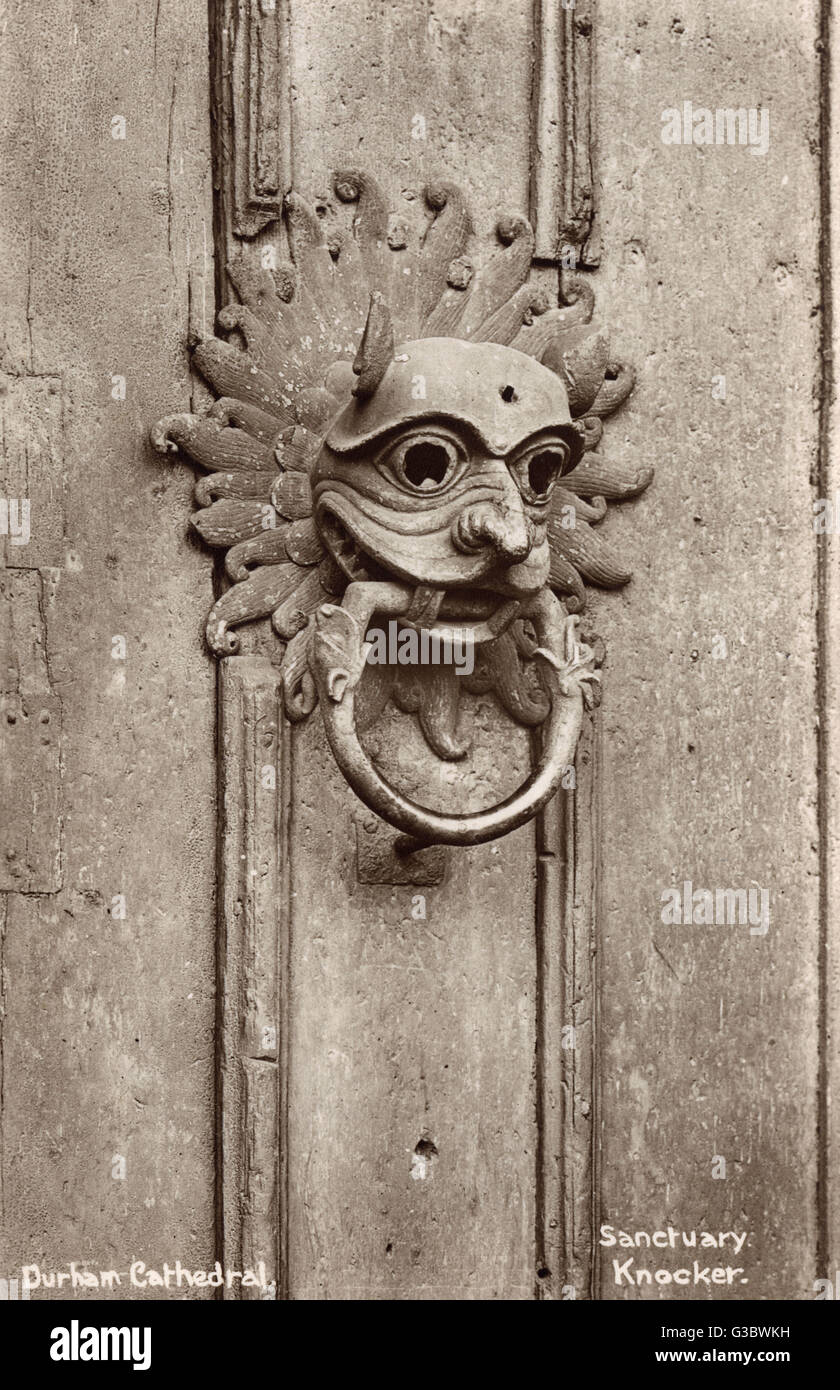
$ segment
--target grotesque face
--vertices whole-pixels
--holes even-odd
[[[576,465],[582,445],[572,422],[565,388],[558,375],[509,346],[430,337],[399,346],[374,391],[347,404],[328,429],[313,474],[314,515],[323,539],[339,566],[350,579],[393,577],[446,590],[452,606],[461,591],[484,591],[487,597],[524,598],[539,591],[548,581],[549,555],[546,533],[550,497],[558,479]]]

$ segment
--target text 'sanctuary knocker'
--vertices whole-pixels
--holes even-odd
[[[528,282],[534,237],[524,218],[498,221],[495,244],[474,260],[471,221],[462,192],[450,183],[426,188],[423,224],[414,244],[369,175],[350,170],[334,176],[336,198],[354,206],[353,230],[337,230],[295,193],[285,206],[292,261],[272,270],[239,259],[228,271],[241,300],[222,309],[218,323],[235,341],[208,338],[195,348],[194,361],[220,397],[206,415],[174,414],[155,425],[151,439],[160,452],[179,450],[210,472],[197,483],[194,525],[208,544],[224,548],[230,585],[214,605],[207,620],[207,643],[221,657],[239,650],[234,626],[269,615],[284,648],[282,678],[287,718],[303,720],[319,702],[332,754],[351,787],[370,808],[416,843],[469,845],[500,837],[533,817],[553,795],[574,755],[583,713],[598,679],[593,651],[576,633],[586,580],[610,588],[631,577],[594,528],[612,501],[644,490],[653,470],[609,462],[598,450],[603,421],[633,389],[633,373],[611,362],[606,337],[592,322],[593,292],[582,277],[565,274],[560,307]],[[443,650],[457,640],[472,646],[469,675],[448,664],[379,667],[364,718],[370,723],[389,701],[417,717],[428,745],[440,759],[463,759],[471,746],[459,719],[460,693],[494,693],[513,720],[541,730],[540,751],[524,784],[497,807],[467,814],[443,814],[416,803],[389,783],[362,745],[356,699],[361,683],[372,678],[367,637],[376,617],[413,630]]]

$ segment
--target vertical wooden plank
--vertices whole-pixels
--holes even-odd
[[[279,1184],[279,1152],[282,1124],[280,1079],[281,1033],[287,1026],[281,1015],[281,969],[285,964],[288,880],[283,831],[285,812],[281,800],[286,783],[283,728],[276,668],[261,657],[237,657],[224,660],[220,676],[219,745],[221,774],[219,972],[221,991],[220,1030],[220,1115],[221,1251],[228,1269],[264,1268],[267,1288],[226,1289],[226,1297],[276,1297],[279,1275],[278,1231],[282,1220]]]
[[[560,1045],[566,1066],[565,1111],[564,1211],[566,1223],[566,1268],[564,1297],[595,1298],[595,1266],[594,1247],[597,1210],[597,1128],[600,1116],[598,1058],[599,1041],[597,947],[601,908],[600,856],[602,851],[601,799],[602,793],[601,716],[595,712],[584,726],[576,759],[576,787],[573,799],[573,819],[567,825],[567,858],[573,866],[573,892],[568,907],[567,927],[564,942],[564,984],[566,990],[564,1016],[574,1031],[572,1047],[567,1036],[561,1036]]]
[[[584,724],[575,764],[573,789],[561,790],[538,819],[536,915],[537,945],[537,1058],[536,1295],[541,1300],[586,1299],[592,1297],[596,1096],[595,956],[598,877],[596,869],[600,831],[597,764],[598,732],[595,717]]]
[[[5,1145],[6,1129],[3,1102],[5,1084],[5,1051],[6,1005],[5,943],[7,923],[9,894],[0,891],[0,1232],[6,1221],[6,1202],[5,1185],[6,1163]]]
[[[820,711],[819,716],[820,759],[822,970],[821,992],[820,1143],[821,1222],[816,1277],[830,1280],[836,1300],[840,1291],[840,1089],[840,833],[840,664],[837,653],[840,636],[840,471],[837,446],[840,439],[840,404],[837,397],[838,321],[831,271],[840,263],[840,213],[838,209],[837,156],[840,145],[840,57],[836,23],[827,0],[820,12],[821,74],[821,262],[823,310],[819,493],[831,506],[831,526],[817,538],[819,562]],[[819,503],[814,513],[825,512]]]
[[[640,367],[639,384],[610,449],[628,459],[656,461],[657,475],[647,499],[615,518],[611,535],[635,554],[634,581],[625,593],[596,600],[594,619],[611,655],[604,679],[603,927],[599,944],[602,1030],[601,1222],[630,1231],[749,1231],[741,1257],[713,1261],[743,1270],[729,1286],[630,1284],[613,1266],[631,1255],[637,1268],[673,1270],[687,1263],[669,1251],[599,1249],[601,1298],[812,1298],[817,1244],[819,944],[816,710],[815,559],[811,477],[816,465],[815,367],[818,361],[816,5],[765,3],[716,11],[691,0],[675,16],[633,1],[599,8],[598,82],[611,101],[598,106],[604,244],[625,250],[605,258],[599,304],[605,321],[622,326],[615,351]],[[763,157],[741,146],[698,148],[661,142],[662,114],[687,98],[711,108],[762,106],[770,112],[770,145]],[[690,880],[695,890],[766,889],[770,925],[663,922],[663,893]],[[628,178],[628,130],[636,153]],[[738,82],[730,78],[732,53],[738,53]],[[687,210],[677,227],[673,207]]]
[[[213,1252],[213,852],[214,844],[213,671],[203,648],[201,615],[211,596],[210,564],[186,535],[191,479],[154,456],[146,443],[149,420],[187,404],[192,390],[185,339],[212,316],[211,188],[207,99],[207,18],[204,0],[136,7],[51,0],[37,10],[18,6],[5,15],[0,68],[0,155],[5,173],[0,226],[0,409],[4,447],[2,486],[31,495],[32,535],[27,547],[4,546],[14,617],[2,627],[3,689],[27,709],[32,777],[15,763],[11,834],[31,820],[29,875],[9,891],[4,953],[2,1129],[5,1209],[0,1238],[0,1278],[32,1263],[64,1271],[72,1259],[127,1272],[131,1259],[209,1269]],[[160,1296],[129,1287],[126,1277],[118,1296]],[[61,749],[42,740],[60,728]]]
[[[500,843],[449,852],[446,880],[438,886],[359,884],[356,880],[356,823],[363,835],[372,819],[342,781],[316,716],[293,731],[292,876],[289,1095],[289,1294],[293,1299],[526,1300],[534,1298],[535,1161],[535,1051],[534,828],[528,825]],[[476,712],[476,747],[467,766],[436,764],[414,724],[392,710],[376,730],[376,756],[410,793],[454,810],[487,805],[514,786],[529,755],[529,735],[506,722],[486,700]]]
[[[536,824],[536,1125],[537,1135],[535,1213],[536,1260],[535,1289],[541,1300],[558,1299],[565,1284],[566,1228],[564,1205],[564,1164],[565,1078],[562,1046],[566,999],[563,984],[563,951],[567,914],[570,871],[566,829],[569,810],[566,798],[560,793],[541,814]]]
[[[534,1297],[540,1285],[534,1262],[537,1101],[533,1074],[537,976],[534,933],[535,869],[531,828],[497,846],[451,855],[458,880],[413,893],[410,885],[359,885],[354,850],[366,815],[339,781],[316,717],[294,735],[295,765],[289,822],[292,890],[289,948],[290,1016],[280,1042],[288,1051],[278,1085],[287,1085],[288,1139],[279,1160],[289,1203],[276,1217],[287,1224],[288,1272],[280,1287],[289,1297]],[[499,51],[499,18],[482,5],[435,0],[426,11],[366,4],[346,12],[314,2],[288,5],[288,72],[279,74],[280,99],[272,118],[283,123],[286,88],[291,98],[290,123],[278,129],[279,149],[291,148],[294,186],[329,205],[331,169],[359,163],[379,177],[391,198],[415,203],[427,178],[447,176],[463,184],[480,228],[489,230],[501,213],[527,209],[532,99],[530,56],[535,25],[531,0],[508,7],[504,19],[508,74],[504,102],[487,105],[482,93]],[[224,1248],[232,1258],[242,1247],[244,1225],[239,1200],[246,1146],[266,1141],[269,1112],[244,1084],[253,1069],[237,1033],[244,1005],[241,972],[249,951],[238,874],[258,851],[253,836],[266,831],[231,804],[232,787],[246,808],[248,719],[239,677],[230,666],[222,679],[224,784],[224,1047],[222,1066]],[[214,8],[214,59],[219,201],[216,226],[229,254],[237,254],[242,239],[275,240],[277,203],[254,195],[252,152],[269,125],[251,81],[255,21],[264,35],[276,7],[225,0]],[[421,789],[430,783],[461,806],[465,784],[476,805],[521,774],[529,739],[480,701],[477,759],[468,773],[437,764],[411,724],[392,717],[381,747]],[[543,1059],[552,1075],[558,1070],[565,971],[577,989],[576,943],[563,967],[564,935],[574,927],[571,877],[542,946],[549,1020],[541,1019]],[[577,179],[589,154],[577,117],[562,122],[564,168]],[[541,861],[541,902],[553,901],[568,847],[560,842]],[[561,1126],[554,1137],[555,1186],[546,1205],[561,1213],[567,1149]],[[557,1220],[569,1247],[576,1247],[578,1215],[564,1213]],[[566,1076],[560,1075],[549,1103],[560,1121]],[[551,101],[562,102],[569,71],[552,77]],[[274,638],[249,635],[248,650],[269,652]],[[484,925],[501,914],[504,948]],[[560,36],[569,66],[572,33],[563,17]],[[495,1117],[489,1153],[475,1140]],[[378,1205],[368,1181],[371,1170],[385,1199]],[[453,1075],[455,1055],[462,1059],[465,1075]],[[555,199],[546,176],[539,187]],[[465,912],[464,892],[476,894]]]
[[[536,1018],[535,874],[532,827],[481,850],[448,852],[449,874],[441,886],[361,885],[356,881],[355,840],[369,818],[338,778],[316,718],[295,733],[292,825],[291,1032],[289,1070],[289,1293],[291,1297],[368,1298],[534,1298],[535,1288],[536,1091],[533,1071]],[[501,17],[482,4],[434,0],[425,10],[365,3],[345,12],[316,2],[289,6],[294,186],[330,205],[329,172],[348,164],[370,168],[398,211],[402,196],[415,205],[428,178],[445,176],[461,184],[484,234],[502,213],[528,208],[533,9],[519,0],[503,14],[507,70],[504,101],[485,101],[486,80],[498,61]],[[499,787],[514,785],[528,756],[529,738],[484,702],[478,702],[477,752],[465,768],[443,766],[430,754],[412,723],[391,713],[378,733],[382,756],[433,803],[485,805]]]

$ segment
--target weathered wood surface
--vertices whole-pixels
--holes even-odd
[[[0,889],[17,893],[53,893],[59,889],[61,877],[60,767],[61,701],[51,686],[44,640],[45,613],[54,581],[30,569],[8,569],[0,573],[0,650],[3,654],[3,686],[0,695],[0,726],[2,730],[2,759],[0,763],[0,795],[5,812],[0,829]]]
[[[295,186],[313,193],[324,191],[324,175],[347,162],[379,171],[394,193],[406,188],[418,196],[426,177],[440,175],[468,185],[476,222],[485,232],[493,226],[501,208],[528,211],[530,169],[532,0],[515,0],[501,11],[478,0],[432,0],[429,5],[385,4],[367,0],[351,7],[334,7],[321,0],[294,3],[290,7],[291,115],[292,174]],[[504,77],[500,81],[500,48],[504,44]]]
[[[285,1215],[281,1217],[281,1290],[290,1298],[559,1298],[579,1221],[563,1215],[564,1131],[538,1143],[538,1110],[574,1115],[586,1101],[572,1086],[564,1100],[566,1057],[559,1053],[565,995],[554,962],[570,906],[561,894],[566,848],[562,816],[545,828],[539,924],[534,829],[525,829],[498,846],[449,853],[445,881],[438,885],[358,883],[356,842],[375,821],[351,796],[337,773],[317,717],[293,735],[289,844],[291,880],[286,1071]],[[498,17],[482,7],[434,6],[427,15],[407,5],[342,12],[321,5],[291,6],[289,30],[290,157],[294,186],[318,202],[331,203],[330,170],[362,164],[381,178],[398,217],[431,178],[448,177],[466,187],[478,224],[486,234],[502,212],[528,212],[532,145],[531,6],[522,3],[504,15],[511,63],[503,102],[487,102],[488,73],[497,60]],[[440,766],[412,725],[392,714],[380,734],[380,757],[422,798],[454,808],[484,805],[516,784],[529,757],[529,740],[485,700],[478,703],[480,730],[474,761],[465,768]],[[242,214],[236,179],[221,178],[230,249]],[[241,45],[242,25],[230,20],[219,38],[222,52]],[[268,222],[258,242],[282,246],[281,228]],[[583,1118],[584,1147],[591,1141],[591,1124]],[[237,1183],[225,1185],[238,1206]]]
[[[824,1131],[826,1142],[821,1176],[824,1181],[825,1236],[818,1267],[819,1276],[835,1280],[840,1263],[840,1188],[835,1177],[840,1167],[840,934],[836,927],[840,906],[840,734],[836,693],[840,686],[840,531],[836,518],[840,498],[840,433],[840,403],[833,380],[838,356],[836,309],[826,296],[823,363],[821,387],[821,438],[822,452],[819,490],[824,497],[833,499],[835,527],[822,539],[820,585],[821,613],[821,752],[823,839],[822,949],[824,1026],[826,1039],[820,1080],[824,1089]],[[836,165],[840,127],[840,54],[836,19],[827,7],[823,13],[821,66],[824,87],[821,182],[821,215],[829,218],[829,234],[821,242],[822,270],[827,277],[840,262],[840,218],[837,211]]]
[[[642,503],[613,525],[639,541],[635,586],[593,605],[610,650],[601,785],[603,822],[580,796],[575,818],[539,847],[497,846],[517,901],[539,905],[540,928],[514,973],[535,1034],[499,1031],[496,945],[478,935],[487,913],[482,851],[454,857],[474,892],[465,913],[444,884],[421,894],[445,925],[431,960],[406,886],[355,885],[352,810],[314,725],[294,736],[285,1289],[290,1297],[582,1297],[651,1296],[615,1285],[611,1263],[596,1246],[599,1221],[634,1230],[749,1229],[742,1284],[716,1295],[810,1296],[818,1251],[819,922],[815,872],[816,763],[809,472],[817,440],[811,394],[816,356],[814,232],[816,223],[815,68],[809,49],[814,20],[786,14],[745,39],[746,17],[731,14],[712,29],[697,6],[679,20],[605,5],[600,15],[597,120],[607,254],[599,311],[625,329],[616,349],[642,366],[642,389],[609,447],[659,463],[658,506]],[[482,6],[335,10],[312,3],[290,7],[289,152],[295,186],[328,204],[330,168],[347,163],[371,166],[397,199],[441,171],[468,186],[485,224],[501,205],[524,209],[535,111],[519,58],[536,37],[530,7],[506,15],[510,78],[503,103],[486,102],[491,16]],[[773,33],[795,32],[795,84],[774,48],[771,151],[761,159],[744,150],[665,148],[660,113],[689,97],[714,105],[769,104],[765,89],[751,101],[727,88],[721,62],[736,49],[747,73],[765,69]],[[769,889],[772,923],[765,938],[738,927],[664,927],[662,892],[689,877],[697,887]],[[500,1152],[517,1218],[505,1207],[487,1229],[468,1211],[471,1190],[497,1202],[501,1181],[481,1142],[486,1106],[508,1112],[518,1141]],[[430,758],[392,729],[381,750],[422,782]],[[462,1019],[438,1004],[485,976],[478,1004],[467,992],[461,1009],[494,1023],[464,1036]],[[458,1039],[466,1081],[451,1105],[452,1076],[428,1080],[451,1039]],[[674,187],[684,208],[701,207],[687,261],[684,223],[673,219]],[[500,723],[489,721],[501,776],[517,762]],[[464,1155],[460,1190],[450,1188],[444,1153]],[[781,450],[785,466],[768,495],[766,455]],[[786,392],[766,364],[784,341]],[[404,938],[418,951],[416,979],[405,980]],[[562,1056],[562,1030],[573,1022],[581,1048]],[[786,545],[787,517],[800,517],[802,545]],[[589,1053],[601,1017],[600,1068]],[[427,975],[435,979],[437,1011],[426,1001]],[[607,875],[603,898],[595,896],[600,861]],[[493,911],[515,912],[494,892]],[[592,938],[600,951],[596,996]],[[412,1200],[411,1173],[425,1198]],[[768,729],[755,724],[763,700]],[[712,393],[725,376],[726,400]]]
[[[211,590],[210,564],[185,534],[191,480],[157,460],[146,444],[148,423],[161,410],[187,407],[191,389],[184,339],[212,317],[212,212],[210,190],[206,7],[202,2],[83,6],[51,0],[36,8],[15,4],[3,16],[0,113],[3,176],[0,410],[3,422],[2,489],[31,498],[31,540],[25,547],[3,542],[2,601],[2,878],[7,904],[0,944],[0,1025],[2,1029],[0,1277],[16,1274],[25,1263],[65,1271],[72,1260],[126,1274],[131,1259],[206,1267],[213,1257],[213,898],[214,842],[213,671],[202,647],[201,614]]]
[[[745,1267],[748,1285],[711,1290],[713,1297],[813,1298],[818,1242],[817,1162],[820,1037],[814,534],[811,477],[816,475],[819,320],[817,6],[768,2],[710,10],[698,2],[665,11],[635,1],[600,5],[598,40],[598,134],[605,255],[600,280],[610,322],[623,327],[620,349],[641,371],[619,449],[656,461],[657,479],[646,499],[614,527],[636,543],[635,579],[626,592],[596,600],[597,623],[611,653],[605,677],[601,939],[600,943],[601,1159],[600,1220],[631,1230],[750,1230],[744,1259],[711,1261]],[[710,107],[766,107],[770,113],[770,149],[762,158],[739,146],[701,149],[660,144],[661,112],[686,100]],[[662,891],[687,879],[699,888],[762,886],[770,891],[770,929],[752,936],[748,926],[667,926],[660,921]],[[710,1289],[616,1287],[610,1249],[601,1251],[600,1297],[709,1297]],[[627,1249],[639,1266],[677,1268],[673,1255]],[[726,400],[713,398],[714,377],[726,377]],[[713,1176],[716,1155],[726,1160],[726,1178]]]
[[[641,379],[609,450],[657,463],[655,491],[609,523],[637,549],[634,585],[594,601],[595,625],[608,642],[602,733],[586,738],[576,810],[482,850],[451,852],[443,885],[358,885],[355,875],[356,804],[326,754],[317,714],[276,756],[278,814],[289,801],[290,864],[245,857],[260,884],[237,878],[238,828],[231,822],[221,885],[223,916],[244,905],[240,946],[262,961],[273,907],[279,952],[259,979],[225,978],[221,1147],[223,1217],[213,1237],[214,724],[212,667],[201,646],[211,566],[186,537],[190,481],[146,452],[148,421],[187,404],[186,332],[211,327],[213,301],[206,6],[169,0],[129,13],[107,0],[93,14],[54,0],[10,15],[3,36],[3,372],[4,490],[28,488],[34,512],[29,546],[4,545],[2,789],[13,805],[2,834],[0,933],[0,1277],[29,1263],[127,1268],[127,1259],[190,1261],[261,1259],[275,1233],[279,1293],[292,1298],[698,1297],[698,1289],[618,1286],[597,1228],[749,1230],[744,1286],[699,1295],[800,1299],[837,1266],[836,1197],[817,1181],[836,1168],[836,927],[830,915],[837,843],[818,822],[818,763],[823,758],[822,812],[835,812],[836,730],[817,748],[818,699],[829,700],[834,665],[817,681],[812,480],[837,485],[818,463],[818,89],[816,0],[709,8],[687,0],[677,16],[635,0],[601,0],[596,17],[595,123],[603,266],[597,277],[600,313]],[[237,6],[282,26],[277,88],[262,93],[265,130],[247,130],[244,206],[253,217],[273,201],[272,168],[311,196],[329,198],[328,171],[346,162],[371,168],[396,195],[442,173],[468,186],[481,228],[533,198],[535,13],[553,6],[433,0],[427,5],[297,1]],[[769,108],[770,151],[663,146],[660,112],[683,103]],[[270,821],[253,774],[270,671],[230,665],[227,777],[244,778],[252,832]],[[664,926],[660,894],[688,878],[697,888],[768,888],[771,926]],[[484,704],[471,795],[483,801],[522,770],[528,740]],[[436,764],[401,718],[383,729],[381,755],[425,786]],[[231,206],[217,216],[222,256],[233,250]],[[836,604],[828,538],[822,560],[823,595]],[[601,783],[602,820],[588,819],[591,776]],[[675,1259],[628,1251],[643,1266],[676,1268]],[[126,140],[111,139],[115,116],[126,117]],[[269,220],[256,245],[283,237]]]
[[[286,1166],[285,1095],[289,1028],[287,1019],[289,871],[287,845],[289,788],[288,725],[283,719],[277,669],[262,657],[239,657],[223,662],[219,689],[220,811],[220,898],[218,974],[222,1005],[220,1013],[220,1131],[218,1135],[221,1187],[219,1243],[226,1269],[256,1269],[262,1263],[268,1289],[253,1289],[244,1296],[274,1297],[281,1279],[278,1232],[287,1212],[281,1192],[281,1170]]]
[[[450,853],[447,879],[439,887],[356,885],[354,821],[376,822],[351,796],[324,745],[323,734],[314,720],[293,741],[292,890],[289,1074],[289,1291],[295,1298],[527,1299],[533,1296],[535,1129],[534,1092],[535,975],[533,829],[526,827],[505,843]],[[448,770],[426,783],[431,758],[418,731],[393,718],[380,735],[381,754],[399,767],[405,783],[448,807],[485,805],[515,783],[514,762],[528,757],[526,734],[516,730],[503,763],[498,753],[498,720],[488,713],[481,717],[472,770]]]

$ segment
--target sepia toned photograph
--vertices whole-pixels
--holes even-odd
[[[5,1337],[44,1307],[36,1358],[46,1374],[75,1361],[172,1370],[155,1318],[179,1331],[217,1302],[555,1302],[557,1337],[639,1321],[639,1364],[796,1362],[795,1306],[840,1299],[840,847],[840,506],[832,301],[833,171],[839,139],[831,0],[637,0],[2,0],[0,31],[0,1293]],[[254,1335],[276,1336],[276,1314],[253,1314]]]

